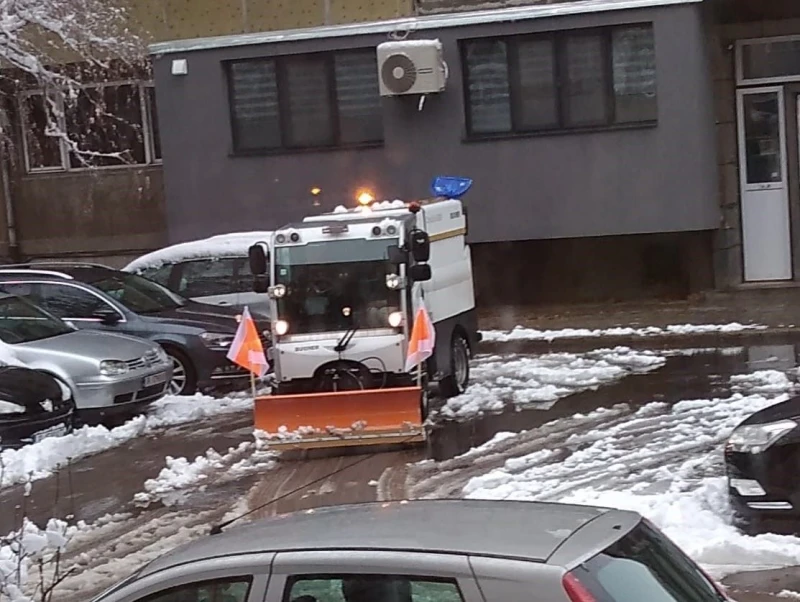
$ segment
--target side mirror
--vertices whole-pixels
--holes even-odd
[[[253,291],[256,293],[267,293],[269,288],[269,277],[263,274],[259,274],[254,276],[253,283]]]
[[[429,261],[430,255],[430,239],[427,233],[421,230],[416,229],[411,231],[410,236],[410,248],[412,256],[417,263],[423,263]]]
[[[268,251],[266,243],[257,243],[248,248],[248,255],[250,270],[253,275],[262,275],[267,273],[268,267]]]
[[[120,322],[121,318],[119,314],[115,311],[109,308],[102,308],[95,311],[92,315],[93,318],[100,320],[102,324],[107,325],[114,325]]]
[[[423,282],[431,280],[432,276],[431,268],[429,264],[416,264],[409,267],[407,274],[413,282]]]
[[[387,248],[388,256],[388,261],[393,265],[401,265],[407,263],[408,258],[407,253],[403,250],[397,245],[392,245]]]

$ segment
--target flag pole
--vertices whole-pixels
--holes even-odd
[[[256,394],[255,373],[251,370],[250,372],[251,388],[253,398],[257,397],[256,396]]]

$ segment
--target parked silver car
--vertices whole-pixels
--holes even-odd
[[[637,513],[594,507],[547,503],[446,500],[373,503],[313,509],[254,522],[187,544],[149,563],[124,582],[95,598],[93,602],[385,602],[629,602],[633,601],[724,602],[727,595],[692,560],[654,526]]]
[[[22,298],[0,293],[0,349],[2,355],[14,357],[28,367],[51,374],[72,390],[77,410],[83,416],[96,415],[102,417],[131,410],[133,406],[152,402],[164,396],[172,374],[172,362],[164,350],[157,344],[129,336],[90,330],[80,330]]]

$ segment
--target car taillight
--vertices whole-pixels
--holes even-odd
[[[562,580],[562,584],[571,602],[597,602],[595,598],[583,584],[572,573],[566,573]]]

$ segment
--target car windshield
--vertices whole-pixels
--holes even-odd
[[[590,592],[596,602],[688,602],[725,602],[725,599],[699,567],[682,552],[677,546],[655,529],[646,521],[642,521],[637,527],[610,547],[570,573]]]
[[[369,240],[358,239],[321,243],[313,243],[303,246],[278,248],[275,257],[276,273],[275,284],[284,284],[287,290],[284,297],[278,299],[278,318],[287,322],[289,326],[288,334],[307,334],[347,330],[351,328],[367,329],[388,328],[388,315],[400,309],[400,292],[386,288],[386,275],[393,270],[387,260],[389,246],[397,243],[396,239]]]
[[[184,306],[186,302],[183,298],[161,285],[138,275],[121,272],[114,272],[113,275],[92,281],[92,285],[116,300],[130,311],[140,314],[156,313]]]
[[[66,334],[75,331],[68,324],[26,300],[18,297],[0,297],[0,338],[4,343],[11,344],[27,343]]]

